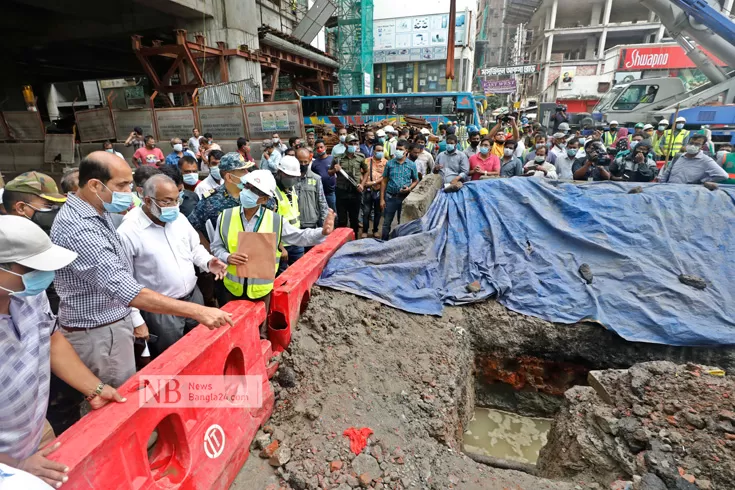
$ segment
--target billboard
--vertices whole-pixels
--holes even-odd
[[[482,82],[483,88],[485,94],[505,94],[512,93],[516,92],[516,78],[509,78],[511,79],[495,80],[486,80]]]
[[[686,54],[683,48],[678,46],[651,46],[621,49],[618,65],[618,71],[635,71],[665,69],[697,68],[695,64]],[[725,64],[710,53],[700,47],[701,50],[711,58],[720,66],[725,66]]]
[[[377,20],[373,21],[374,54],[374,63],[388,63],[414,61],[446,60],[449,20],[449,13],[432,15]],[[455,46],[467,46],[467,41],[470,16],[469,12],[457,12],[455,26]]]
[[[483,76],[501,76],[519,74],[532,74],[539,71],[539,65],[535,64],[533,65],[502,66],[500,66],[485,68],[478,70],[478,75]]]

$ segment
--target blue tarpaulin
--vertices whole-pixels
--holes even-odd
[[[735,186],[723,186],[712,192],[699,185],[642,184],[643,193],[627,194],[636,184],[605,182],[582,184],[561,183],[532,178],[513,178],[471,182],[455,193],[440,192],[424,218],[399,226],[390,242],[364,238],[344,245],[331,259],[317,284],[367,297],[411,313],[440,315],[444,304],[454,305],[476,302],[497,294],[497,300],[514,311],[564,324],[593,319],[628,340],[686,346],[735,344]],[[703,291],[679,282],[679,274],[697,275],[708,282]],[[578,271],[582,264],[589,264],[595,279],[588,285]],[[467,290],[468,284],[478,280],[483,289],[475,294]]]

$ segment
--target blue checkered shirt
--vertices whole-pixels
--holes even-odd
[[[0,314],[0,451],[17,459],[24,459],[37,451],[42,436],[49,396],[50,368],[50,337],[55,328],[57,318],[52,314],[45,291],[35,296],[26,297],[10,296],[10,315]]]
[[[132,264],[127,260],[122,243],[108,213],[100,215],[93,206],[71,193],[60,210],[52,225],[51,238],[53,243],[77,252],[78,256],[71,264],[56,272],[55,286],[60,298],[59,321],[62,326],[76,328],[92,328],[115,322],[135,311],[128,306],[143,288],[134,278]],[[134,318],[134,324],[139,326],[142,322]]]
[[[407,158],[403,163],[399,163],[396,159],[392,159],[386,163],[383,173],[383,177],[387,177],[388,181],[386,189],[386,194],[397,194],[401,188],[410,186],[413,180],[418,180],[418,175],[416,163]]]

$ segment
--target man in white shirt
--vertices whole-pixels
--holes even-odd
[[[209,153],[209,160],[208,164],[209,168],[209,175],[197,185],[194,191],[200,199],[211,190],[216,188],[223,184],[223,181],[220,174],[219,163],[224,154],[221,150],[214,150]]]
[[[192,131],[193,136],[188,140],[188,146],[191,151],[196,155],[199,151],[200,144],[199,143],[200,132],[199,132],[198,128],[193,128]]]
[[[281,142],[280,137],[278,133],[273,133],[272,137],[272,141],[274,145],[275,150],[279,152],[281,156],[284,156],[286,151],[289,147],[287,145]]]
[[[179,213],[180,200],[178,186],[167,176],[158,174],[148,179],[144,187],[144,201],[141,207],[134,209],[127,214],[118,230],[126,256],[133,266],[134,276],[139,283],[161,294],[181,300],[203,305],[202,295],[197,286],[195,265],[204,271],[213,273],[220,280],[224,275],[227,265],[211,255],[200,243],[199,236],[186,218]],[[199,323],[194,320],[169,314],[158,314],[141,311],[150,333],[157,336],[158,340],[149,342],[151,353],[156,357]]]

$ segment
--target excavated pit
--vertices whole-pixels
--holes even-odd
[[[735,348],[683,348],[628,342],[597,324],[560,325],[515,313],[492,300],[467,306],[446,308],[442,317],[412,315],[347,293],[314,287],[310,303],[302,316],[288,352],[281,359],[281,368],[274,382],[291,369],[297,385],[274,383],[277,400],[268,435],[262,433],[232,489],[320,488],[385,488],[546,489],[600,488],[568,478],[564,481],[539,478],[526,472],[499,469],[475,462],[462,452],[464,435],[476,407],[492,407],[527,416],[552,417],[559,409],[564,391],[586,383],[589,370],[629,367],[637,363],[654,360],[668,360],[679,364],[691,362],[731,369],[735,366]],[[276,439],[288,450],[289,458],[275,469],[258,456],[262,444]],[[369,427],[374,432],[360,456],[353,455],[343,432],[350,427]],[[542,452],[542,457],[565,457]]]

